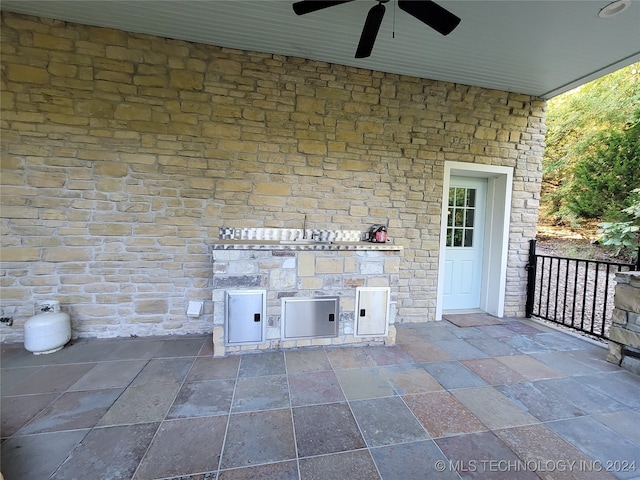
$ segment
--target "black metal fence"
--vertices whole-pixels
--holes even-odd
[[[607,339],[613,308],[613,299],[615,284],[614,277],[617,272],[640,270],[640,250],[635,264],[608,262],[536,254],[536,241],[531,239],[529,254],[526,317],[536,317],[562,325],[599,338]]]

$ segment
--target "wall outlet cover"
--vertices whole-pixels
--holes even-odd
[[[188,305],[187,314],[189,316],[198,317],[202,315],[203,309],[203,302],[199,301],[189,301]]]

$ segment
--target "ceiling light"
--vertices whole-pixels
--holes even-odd
[[[603,8],[598,12],[598,17],[603,18],[609,18],[617,15],[628,8],[631,4],[631,0],[616,0]]]

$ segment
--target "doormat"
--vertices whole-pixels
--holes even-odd
[[[471,313],[469,314],[455,314],[443,315],[443,318],[453,324],[461,328],[482,326],[499,325],[503,322],[498,318],[485,313]]]

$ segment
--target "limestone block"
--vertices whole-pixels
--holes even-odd
[[[7,262],[31,262],[40,260],[40,249],[32,247],[4,247],[0,252],[0,261]],[[5,291],[3,288],[2,295],[4,296]],[[5,209],[3,207],[3,214]]]
[[[283,197],[268,196],[256,195],[250,195],[247,203],[253,206],[266,207],[281,208],[285,206],[287,202],[287,199]]]
[[[137,64],[144,64],[144,53],[140,50],[136,50],[118,46],[112,45],[107,45],[105,49],[105,54],[108,59],[120,60],[124,60],[133,62]]]
[[[626,318],[627,318],[628,323],[626,324],[627,328],[629,328],[636,331],[640,331],[640,314],[631,312],[626,312],[627,314]]]
[[[298,274],[303,277],[310,276],[315,276],[316,271],[315,268],[315,262],[316,256],[314,253],[306,252],[300,252],[298,255]]]
[[[629,272],[617,272],[614,278],[616,283],[619,284],[627,284],[631,281],[630,280]]]
[[[371,169],[371,163],[366,161],[358,160],[340,159],[338,162],[338,169],[341,171],[359,171],[366,172]]]
[[[264,277],[261,275],[241,275],[237,276],[228,276],[222,277],[218,276],[214,277],[213,285],[214,289],[220,289],[240,287],[259,287],[264,286],[266,282]]]
[[[297,276],[295,270],[281,270],[275,269],[270,271],[269,278],[269,283],[270,289],[275,290],[291,290],[297,287]]]
[[[384,123],[371,122],[357,121],[356,124],[356,131],[370,134],[372,133],[378,135],[382,135],[384,132]]]
[[[301,290],[317,290],[323,288],[323,282],[322,278],[311,276],[313,277],[300,277],[298,280],[298,288]]]
[[[625,369],[637,375],[640,375],[640,359],[626,355],[622,359],[620,366]]]
[[[165,299],[153,299],[151,300],[139,300],[135,302],[135,313],[139,314],[167,313],[168,309],[168,301]]]
[[[60,113],[49,113],[47,116],[48,120],[54,123],[58,124],[78,126],[89,125],[89,118],[80,116],[66,114]]]
[[[325,142],[313,140],[298,140],[298,152],[302,153],[314,155],[326,155],[327,151],[327,147]]]
[[[132,154],[122,153],[120,156],[121,161],[128,163],[135,164],[152,165],[156,163],[157,159],[155,155],[150,154],[136,153]]]
[[[291,187],[290,185],[272,182],[269,183],[259,183],[255,184],[253,189],[254,193],[264,195],[265,195],[291,196]]]
[[[366,206],[351,206],[349,210],[349,215],[353,216],[354,217],[365,217],[369,216],[369,208]]]
[[[619,365],[622,359],[622,346],[614,342],[610,341],[608,345],[608,353],[606,359],[609,362],[614,364]]]
[[[258,265],[255,261],[251,260],[241,260],[234,262],[230,263],[228,267],[228,273],[231,275],[246,275],[255,274],[259,273]]]
[[[118,321],[118,305],[92,304],[77,304],[73,306],[73,310],[71,313],[71,318],[89,318],[100,319],[100,323],[109,323],[104,320],[111,318],[114,323]],[[88,320],[83,320],[83,324]]]
[[[54,248],[44,248],[42,252],[42,260],[50,262],[86,261],[91,260],[93,256],[92,250],[88,248],[52,247]]]
[[[128,174],[129,170],[128,165],[122,163],[110,162],[96,162],[93,166],[94,173],[97,175],[103,175],[113,177],[124,177]]]
[[[618,327],[614,325],[610,328],[609,333],[609,337],[611,341],[630,346],[636,348],[640,348],[640,332],[636,332],[626,329]]]
[[[384,273],[384,262],[374,261],[367,261],[361,263],[360,268],[360,274],[365,275],[380,275]]]
[[[388,329],[388,333],[384,340],[385,345],[395,345],[396,341],[397,333],[395,325],[389,325]]]
[[[34,187],[51,188],[58,189],[63,187],[67,179],[66,175],[62,173],[44,172],[34,172],[36,171],[27,173],[27,182],[30,186]]]
[[[115,107],[113,103],[96,99],[92,99],[90,100],[79,100],[75,102],[74,107],[76,113],[83,116],[86,115],[92,117],[96,117],[113,118]],[[107,152],[112,155],[113,155],[113,152]]]
[[[49,73],[43,68],[17,64],[7,64],[7,80],[22,83],[29,83],[45,85],[49,83],[50,77]]]
[[[203,90],[204,86],[204,74],[186,70],[180,70],[174,69],[169,72],[169,78],[171,87],[183,90]]]
[[[78,72],[78,68],[74,65],[55,62],[50,62],[47,69],[52,75],[65,77],[72,78],[76,76]]]
[[[628,284],[617,284],[615,288],[614,300],[614,304],[616,308],[630,312],[640,313],[640,289],[634,287]]]
[[[96,71],[109,71],[126,73],[130,74],[134,72],[134,67],[132,63],[127,61],[123,61],[112,59],[98,57],[92,58],[93,65]]]
[[[145,105],[138,104],[124,103],[120,103],[116,108],[114,114],[114,119],[125,120],[151,120],[151,108]]]
[[[361,287],[365,285],[366,278],[363,276],[359,276],[357,277],[347,277],[343,279],[343,283],[345,287],[350,288],[354,288]]]
[[[390,285],[389,279],[385,276],[369,276],[371,277],[367,277],[366,284],[367,287],[389,287]]]
[[[200,177],[198,178],[191,178],[187,179],[185,183],[185,187],[193,189],[212,191],[216,182],[210,178]]]
[[[217,58],[212,60],[209,66],[209,71],[227,75],[240,75],[242,71],[242,63],[238,61],[221,58]]]
[[[302,112],[323,115],[326,113],[326,101],[323,99],[299,95],[296,99],[296,110]]]
[[[30,288],[26,288],[2,287],[2,298],[4,301],[13,300],[24,300],[28,299],[31,294]]]
[[[133,83],[136,85],[143,86],[160,87],[164,87],[168,86],[168,83],[166,77],[159,75],[137,75],[133,77]]]
[[[627,324],[628,320],[628,312],[625,311],[618,308],[614,308],[611,319],[613,324],[618,324],[616,325],[624,326]]]
[[[317,98],[331,100],[339,100],[346,101],[350,100],[351,94],[350,92],[344,89],[340,88],[322,87],[316,88],[316,93],[315,97]]]
[[[356,260],[352,256],[348,256],[344,258],[344,272],[347,273],[357,273],[358,271],[358,264]]]
[[[284,258],[281,264],[281,268],[286,269],[295,269],[296,267],[296,262],[295,257],[287,257],[289,258]]]
[[[91,235],[100,236],[131,236],[131,225],[122,223],[123,224],[117,223],[110,224],[102,223],[89,224],[89,231]]]
[[[221,357],[225,356],[224,335],[224,327],[220,325],[214,326],[212,335],[213,339],[213,357]]]
[[[70,51],[74,49],[74,44],[71,39],[50,35],[44,34],[37,32],[33,32],[33,46],[39,48],[43,48],[57,50],[61,50]]]
[[[324,258],[320,257],[316,259],[316,272],[322,274],[328,274],[343,273],[343,259],[339,258]]]
[[[384,273],[389,274],[396,274],[399,272],[400,268],[400,258],[387,258],[384,262]]]

